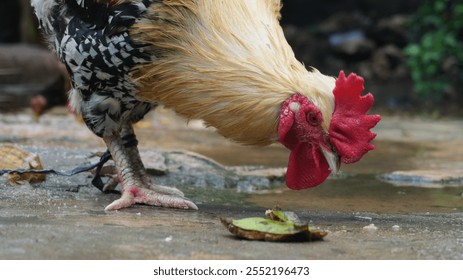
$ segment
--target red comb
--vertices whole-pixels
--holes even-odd
[[[332,118],[329,130],[330,140],[334,146],[343,163],[353,163],[361,159],[364,154],[376,147],[369,142],[375,138],[376,134],[370,131],[382,118],[378,115],[368,115],[366,114],[373,104],[374,100],[372,93],[361,96],[364,89],[364,82],[363,78],[353,73],[346,77],[343,71],[341,71],[337,80],[333,92],[335,99],[335,109]]]

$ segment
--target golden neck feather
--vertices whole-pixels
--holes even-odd
[[[333,98],[331,91],[334,86],[334,79],[324,76],[317,71],[308,72],[301,63],[296,60],[293,52],[286,40],[279,24],[280,0],[238,0],[228,1],[166,0],[152,5],[146,17],[133,26],[131,34],[136,41],[152,45],[153,62],[134,69],[133,78],[140,90],[138,97],[144,101],[160,103],[186,117],[193,119],[203,119],[208,125],[216,127],[219,133],[240,143],[254,145],[265,145],[276,141],[277,130],[281,105],[288,97],[297,92],[305,95],[330,117],[333,111]]]

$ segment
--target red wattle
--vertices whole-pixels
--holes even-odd
[[[327,179],[330,173],[329,166],[319,147],[315,147],[306,143],[299,143],[291,149],[286,176],[286,183],[288,188],[296,190],[314,187],[317,186]]]

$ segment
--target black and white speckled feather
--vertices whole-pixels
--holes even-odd
[[[81,113],[88,127],[98,136],[111,135],[119,131],[122,123],[138,121],[152,108],[152,104],[140,102],[136,97],[136,86],[130,78],[131,70],[136,65],[149,62],[154,58],[145,50],[146,46],[134,42],[129,35],[128,29],[138,20],[142,17],[153,0],[143,0],[125,1],[116,5],[110,5],[107,1],[87,0],[32,0],[41,27],[51,46],[65,64],[71,76],[73,89],[70,93],[71,105],[76,112]]]

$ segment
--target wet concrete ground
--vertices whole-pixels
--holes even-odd
[[[377,149],[357,164],[343,167],[343,175],[329,180],[320,187],[300,192],[290,191],[283,187],[255,190],[251,193],[239,192],[234,189],[218,189],[209,187],[177,186],[200,207],[199,211],[186,211],[139,206],[114,212],[104,212],[104,207],[117,198],[117,194],[103,194],[89,184],[91,177],[88,173],[68,178],[49,176],[45,182],[37,185],[9,186],[4,178],[0,178],[0,259],[463,259],[463,184],[449,185],[445,181],[422,187],[398,185],[379,180],[378,176],[399,170],[432,170],[441,173],[463,174],[463,121],[434,121],[414,119],[385,118],[377,128]],[[87,161],[91,151],[104,151],[103,144],[71,116],[58,110],[34,123],[29,114],[0,115],[0,143],[15,143],[24,148],[38,153],[46,167],[68,170]],[[262,165],[276,167],[285,166],[288,153],[277,145],[264,148],[241,147],[225,140],[193,121],[187,126],[168,112],[162,111],[151,116],[136,128],[142,149],[184,149],[201,153],[225,165]],[[324,241],[311,243],[283,243],[255,242],[236,239],[220,224],[219,216],[236,217],[262,216],[265,210],[276,205],[296,211],[302,219],[310,221],[312,225],[330,232]]]

